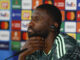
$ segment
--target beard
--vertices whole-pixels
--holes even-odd
[[[50,31],[45,30],[47,31],[40,31],[42,32],[38,31],[34,31],[33,29],[33,32],[28,32],[28,36],[29,38],[32,37],[37,37],[38,36],[44,38],[44,39],[48,36],[49,32]]]

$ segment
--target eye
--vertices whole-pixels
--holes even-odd
[[[36,22],[40,21],[40,17],[36,16],[37,17],[32,17],[32,20]]]
[[[41,19],[38,17],[34,18],[38,21]]]

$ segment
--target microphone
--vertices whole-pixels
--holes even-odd
[[[27,50],[27,48],[24,49],[18,52],[13,55],[6,58],[5,60],[7,60],[13,57],[18,55]]]

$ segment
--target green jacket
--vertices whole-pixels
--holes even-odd
[[[47,55],[42,51],[38,50],[32,54],[27,56],[26,55],[26,60],[58,60],[62,57],[70,50],[76,45],[77,45],[76,40],[74,39],[70,36],[64,33],[62,33],[58,34],[58,36],[56,38],[54,44],[53,42],[53,46],[49,53]]]

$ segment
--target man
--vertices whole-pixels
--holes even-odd
[[[47,4],[43,4],[43,5],[38,6],[34,11],[32,15],[32,20],[29,25],[28,31],[29,35],[29,40],[27,41],[26,42],[24,46],[23,45],[23,49],[27,48],[28,49],[19,55],[19,60],[57,60],[64,56],[64,55],[76,45],[76,40],[75,40],[71,37],[66,34],[62,33],[64,34],[60,33],[60,28],[62,20],[62,17],[60,11],[57,7]]]

